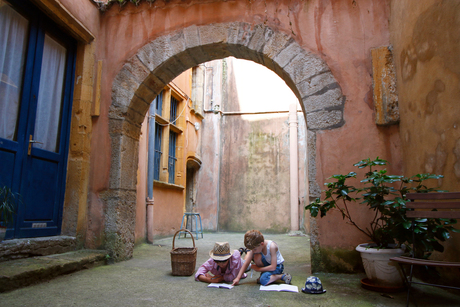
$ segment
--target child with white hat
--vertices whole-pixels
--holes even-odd
[[[232,282],[238,274],[242,266],[242,261],[240,251],[235,250],[231,254],[229,242],[216,242],[213,249],[209,252],[210,258],[205,263],[200,266],[195,275],[195,280],[210,283]],[[244,278],[248,275],[244,274],[242,278]]]

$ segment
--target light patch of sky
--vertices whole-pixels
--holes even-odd
[[[240,112],[288,111],[291,104],[296,104],[299,111],[300,109],[299,101],[292,91],[280,77],[272,71],[261,65],[251,61],[232,58],[235,76],[235,80],[240,104]],[[254,115],[244,115],[243,118],[247,120],[255,120]],[[255,116],[259,118],[262,116]]]

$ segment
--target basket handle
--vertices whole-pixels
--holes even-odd
[[[172,249],[176,248],[175,247],[175,240],[176,236],[179,232],[186,231],[191,235],[193,242],[193,248],[195,248],[195,241],[192,233],[187,229],[181,229],[179,230],[174,234],[173,243]]]

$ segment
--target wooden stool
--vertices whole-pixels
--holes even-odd
[[[185,212],[183,216],[181,225],[180,229],[187,229],[188,222],[190,216],[190,231],[191,233],[195,232],[196,238],[197,240],[198,238],[198,234],[201,234],[202,239],[203,237],[203,233],[201,217],[199,213]],[[186,236],[187,232],[182,230],[179,234],[179,239],[182,233],[184,233],[184,239]],[[195,220],[195,230],[193,230],[193,220]],[[198,229],[198,217],[199,219],[200,225],[200,229]],[[185,226],[184,223],[184,219],[185,221]]]

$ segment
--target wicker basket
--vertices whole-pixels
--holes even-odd
[[[171,257],[172,275],[175,276],[188,276],[192,275],[195,271],[197,251],[197,249],[195,246],[195,241],[191,232],[186,229],[179,229],[175,234],[173,240],[172,249],[170,253]],[[193,241],[193,247],[185,247],[175,248],[175,239],[177,234],[182,231],[186,231],[190,233]]]

